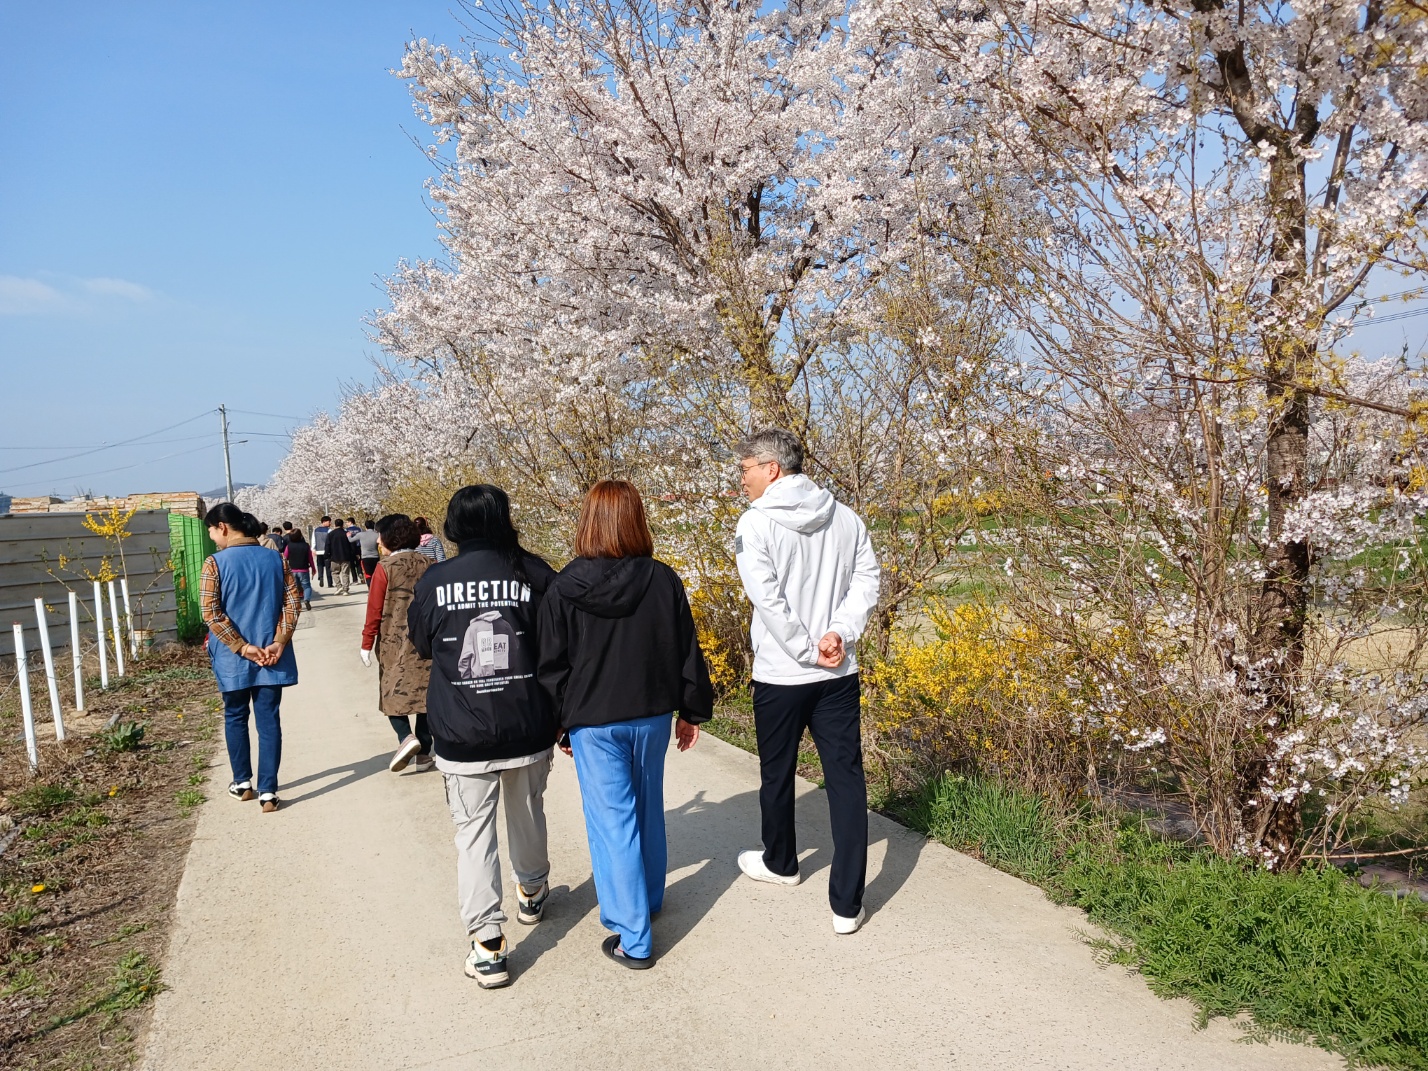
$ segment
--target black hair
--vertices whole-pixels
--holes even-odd
[[[368,530],[372,530],[375,528],[375,524],[373,520],[369,518],[365,522],[365,528]]]
[[[383,545],[390,551],[414,549],[420,544],[420,533],[411,519],[406,514],[388,514],[376,521],[376,530]]]
[[[332,519],[330,515],[325,515],[321,517],[321,522],[330,522]]]
[[[306,542],[302,532],[300,528],[293,528],[287,535],[288,544],[302,544]]]
[[[518,579],[525,583],[529,579],[524,564],[525,557],[536,557],[520,545],[518,532],[511,523],[509,498],[501,488],[487,484],[463,486],[454,494],[449,502],[443,530],[447,540],[457,544],[477,540],[485,542],[503,557]]]
[[[293,528],[292,522],[288,521],[284,521],[282,524],[283,531],[291,531]]]
[[[204,520],[206,527],[215,528],[223,524],[249,538],[255,538],[264,531],[262,523],[251,514],[243,511],[231,502],[221,502],[209,509],[205,515]]]

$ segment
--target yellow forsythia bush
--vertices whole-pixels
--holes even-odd
[[[868,684],[868,724],[880,748],[926,771],[963,767],[977,767],[1044,793],[1074,794],[1084,785],[1092,741],[1083,738],[1084,723],[1074,715],[1069,655],[1036,630],[1007,622],[993,608],[976,603],[932,609],[935,640],[903,635],[893,638],[887,658],[865,673]]]

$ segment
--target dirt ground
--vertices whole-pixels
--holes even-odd
[[[35,701],[42,757],[38,777],[29,772],[13,687],[0,707],[0,1066],[25,1070],[118,1071],[132,1067],[148,1016],[148,1002],[162,988],[161,968],[176,892],[195,825],[194,811],[214,789],[205,782],[221,718],[216,690],[202,649],[174,645],[143,658],[103,693],[94,680],[85,714],[66,713],[67,741],[56,743],[41,674]],[[126,726],[143,725],[140,740]],[[117,728],[105,727],[114,714],[120,718]]]

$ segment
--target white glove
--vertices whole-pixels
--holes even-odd
[[[371,663],[371,651],[368,649],[361,649],[359,653],[364,666],[370,667]]]

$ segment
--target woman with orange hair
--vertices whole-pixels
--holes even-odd
[[[667,863],[663,794],[664,764],[672,727],[680,752],[696,743],[700,724],[712,717],[712,688],[683,585],[675,571],[653,557],[653,544],[640,494],[628,481],[600,481],[586,494],[577,528],[574,558],[552,583],[541,606],[538,621],[540,683],[551,697],[567,739],[560,745],[576,762],[602,925],[613,932],[601,946],[608,957],[632,969],[646,969],[653,964],[651,917],[662,909]]]

